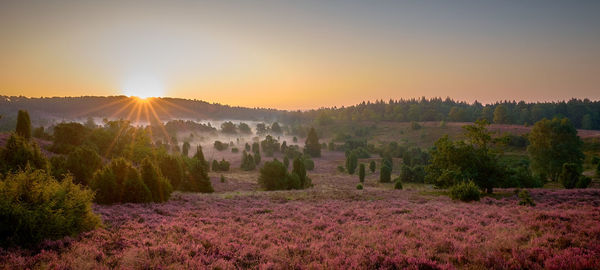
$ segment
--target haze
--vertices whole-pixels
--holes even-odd
[[[165,96],[196,99],[241,106],[301,109],[355,104],[363,100],[448,96],[459,100],[489,102],[507,99],[541,101],[580,98],[598,99],[600,80],[600,1],[406,1],[212,1],[1,1],[0,9],[0,94],[34,96],[127,95],[142,96]]]

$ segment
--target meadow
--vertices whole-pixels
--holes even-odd
[[[256,172],[243,172],[235,166],[230,172],[209,174],[216,193],[210,194],[175,192],[167,203],[95,205],[93,210],[102,217],[103,227],[77,236],[43,243],[40,250],[4,249],[0,251],[0,265],[5,269],[43,268],[48,269],[185,269],[196,268],[227,269],[245,268],[276,269],[366,268],[391,269],[405,268],[414,269],[592,269],[600,267],[600,190],[529,189],[536,206],[520,206],[514,189],[501,189],[477,202],[465,203],[452,200],[427,184],[405,184],[404,190],[394,190],[391,184],[379,183],[377,173],[367,173],[364,190],[356,190],[357,176],[336,172],[334,167],[343,162],[344,153],[324,152],[322,158],[316,158],[316,169],[310,173],[314,186],[306,190],[261,192],[256,184]],[[218,179],[221,174],[225,176],[224,184]]]

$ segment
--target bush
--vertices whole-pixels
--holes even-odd
[[[283,164],[276,159],[270,162],[265,162],[264,166],[260,169],[260,173],[258,181],[259,185],[266,190],[279,190],[302,189],[311,186],[311,180],[306,175],[306,171],[304,168],[304,162],[299,158],[294,160],[293,165],[292,173],[289,173]]]
[[[171,155],[165,154],[158,159],[158,166],[163,176],[168,179],[173,189],[180,189],[180,186],[183,181],[184,177],[184,167],[183,160],[179,157]]]
[[[314,170],[315,166],[314,161],[308,157],[304,157],[306,158],[303,158],[305,169],[306,167],[306,170],[310,171]]]
[[[97,152],[87,147],[77,147],[76,149],[68,154],[66,161],[66,170],[73,174],[74,182],[80,184],[89,185],[92,177],[95,172],[102,167],[102,158],[97,153]]]
[[[345,172],[345,167],[340,165],[337,167],[338,172],[343,173]]]
[[[413,121],[411,123],[411,129],[413,130],[417,130],[421,129],[421,125],[417,122]]]
[[[9,137],[4,148],[0,148],[0,173],[7,172],[16,172],[21,170],[25,170],[28,165],[34,169],[48,170],[48,163],[46,159],[42,154],[36,143],[30,143],[22,137],[14,134]]]
[[[581,175],[575,186],[575,188],[586,188],[590,185],[591,181],[591,178],[583,175]]]
[[[304,153],[309,155],[312,157],[320,157],[321,155],[321,149],[322,145],[318,142],[319,138],[318,137],[315,129],[311,127],[307,136],[307,138],[305,144]],[[297,142],[297,138],[295,136],[294,138],[294,142]]]
[[[221,183],[225,183],[225,179],[224,175],[221,175],[220,177],[220,181]]]
[[[242,156],[241,169],[245,171],[250,171],[255,169],[256,167],[256,163],[252,155],[251,154],[247,154],[246,151],[243,151]]]
[[[529,191],[527,190],[521,190],[518,194],[519,199],[520,197],[519,205],[530,206],[534,206],[536,205],[530,195]]]
[[[234,153],[238,153],[239,151],[240,150],[236,147],[232,147],[234,148],[231,148],[231,152]]]
[[[119,158],[111,161],[111,163],[95,173],[89,186],[96,192],[96,202],[100,204],[124,203],[128,202],[135,203],[143,203],[152,201],[152,193],[141,179],[139,171],[123,158]]]
[[[395,180],[394,189],[400,190],[403,189],[402,182],[403,181],[398,180],[396,182]]]
[[[287,170],[288,167],[289,169],[289,165],[290,161],[288,157],[286,155],[283,159],[283,163]]]
[[[595,155],[595,156],[592,157],[591,162],[594,165],[600,164],[600,157]]]
[[[356,154],[352,151],[348,152],[347,151],[346,162],[346,170],[347,170],[349,174],[354,174],[355,171],[358,163],[358,158]]]
[[[9,174],[0,183],[0,234],[0,245],[5,246],[18,245],[33,246],[45,239],[57,239],[67,236],[74,236],[79,233],[91,230],[97,227],[101,222],[99,217],[92,212],[92,207],[93,192],[72,182],[71,176],[65,177],[62,181],[58,181],[46,172],[39,170],[27,170],[27,171]]]
[[[217,141],[214,142],[214,148],[218,150],[218,151],[222,151],[228,148],[230,146],[227,144],[222,142],[217,140]]]
[[[472,181],[464,181],[454,185],[450,189],[450,196],[452,199],[459,200],[466,202],[473,201],[479,201],[480,197],[480,191],[478,186]]]
[[[162,175],[157,167],[150,159],[147,158],[142,161],[141,170],[141,176],[144,183],[148,188],[152,195],[152,200],[155,202],[163,202],[168,200],[173,190],[172,186],[166,178]]]
[[[363,186],[360,182],[358,185],[357,183],[356,189],[359,190],[363,190]]]
[[[373,173],[374,173],[376,169],[376,164],[374,160],[371,160],[369,164],[369,168],[372,174]]]
[[[576,185],[581,175],[581,173],[578,164],[574,163],[565,163],[564,165],[563,163],[561,174],[559,175],[559,179],[560,183],[562,183],[565,188],[570,189],[575,188]]]
[[[292,174],[293,174],[297,175],[300,182],[300,185],[296,188],[306,188],[312,185],[311,180],[307,175],[306,160],[308,159],[295,158],[293,162]],[[309,164],[313,164],[313,169],[314,167],[314,162]]]
[[[384,183],[388,183],[391,182],[391,169],[387,166],[382,166],[380,170],[380,182]]]
[[[19,110],[18,112],[16,130],[16,134],[22,137],[28,141],[31,137],[31,123],[29,115],[27,111],[23,110]]]
[[[183,190],[188,191],[206,193],[210,193],[215,192],[213,188],[207,173],[207,167],[201,161],[196,159],[191,159],[190,164],[189,173],[183,184]]]
[[[364,182],[365,176],[365,166],[362,162],[359,167],[359,180],[361,183]]]

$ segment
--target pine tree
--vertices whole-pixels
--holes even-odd
[[[31,138],[31,123],[29,115],[27,111],[23,110],[19,110],[18,113],[17,123],[16,128],[16,134],[28,140]]]
[[[374,173],[376,169],[376,165],[375,161],[371,160],[373,161],[370,161],[369,168],[372,174],[373,173]]]
[[[321,144],[319,143],[319,139],[317,135],[316,130],[312,127],[311,127],[306,140],[304,149],[305,153],[310,155],[312,157],[320,157],[321,155]]]
[[[365,176],[365,166],[362,162],[359,167],[359,179],[361,183],[364,182]]]

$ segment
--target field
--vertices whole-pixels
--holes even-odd
[[[210,173],[216,192],[211,195],[175,192],[169,202],[162,204],[128,204],[94,207],[104,220],[104,227],[74,238],[46,242],[40,251],[13,249],[0,251],[0,268],[9,269],[39,268],[46,269],[184,269],[196,268],[224,269],[245,268],[274,269],[404,268],[423,269],[492,269],[591,269],[600,267],[600,189],[574,190],[531,189],[536,207],[519,206],[517,197],[512,190],[496,190],[494,195],[473,203],[454,202],[429,186],[405,184],[404,190],[393,190],[391,185],[377,183],[377,174],[368,173],[364,190],[356,190],[357,177],[336,172],[336,167],[343,163],[344,153],[324,152],[324,157],[316,160],[316,169],[309,173],[315,187],[306,190],[269,192],[259,191],[256,182],[257,172],[241,172],[234,160],[232,172],[223,173],[226,183],[219,182],[220,173]]]

